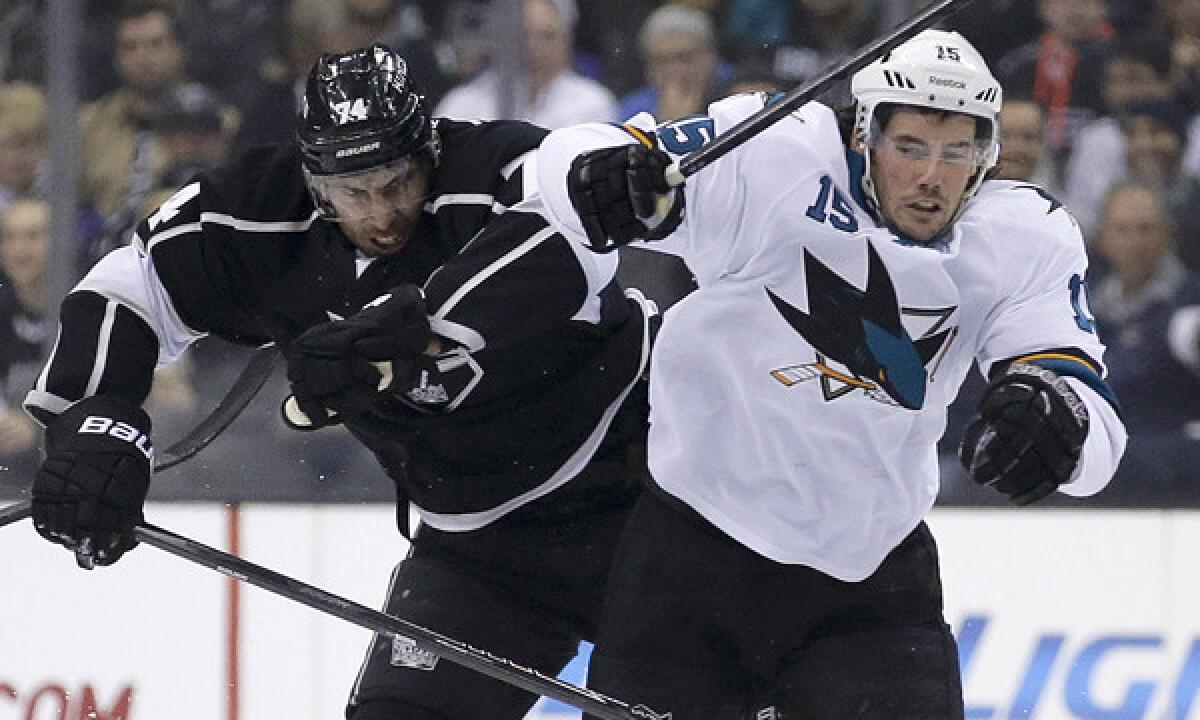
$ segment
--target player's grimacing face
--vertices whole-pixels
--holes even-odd
[[[331,189],[328,196],[337,213],[342,230],[355,246],[370,258],[398,253],[406,246],[418,223],[429,188],[431,170],[425,162],[414,162],[409,170],[401,173],[386,167],[342,179]]]
[[[930,242],[948,227],[978,166],[978,145],[975,140],[975,120],[970,116],[954,113],[930,113],[903,108],[895,111],[872,150],[871,175],[883,218],[912,239]]]

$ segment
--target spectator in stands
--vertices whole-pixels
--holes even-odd
[[[0,277],[7,277],[7,282],[0,283],[0,466],[9,467],[24,480],[36,466],[36,450],[40,435],[34,423],[21,408],[22,397],[34,383],[44,356],[44,348],[52,329],[45,312],[46,266],[49,248],[49,206],[44,200],[22,197],[12,201],[0,213]]]
[[[1170,34],[1171,70],[1171,81],[1176,92],[1188,101],[1190,108],[1194,111],[1200,108],[1200,3],[1196,0],[1159,0],[1158,10],[1164,30]]]
[[[273,32],[280,24],[278,18],[285,16],[286,0],[173,0],[178,13],[177,25],[187,59],[187,74],[189,79],[203,83],[239,109],[248,108],[254,101],[263,83],[256,71],[277,45]]]
[[[486,69],[488,58],[495,45],[491,29],[493,17],[492,5],[486,0],[434,0],[443,6],[433,17],[441,18],[436,25],[439,40],[438,55],[449,58],[448,70],[453,84],[458,85],[468,82]],[[428,14],[430,9],[427,3],[426,8]]]
[[[294,117],[299,113],[307,71],[321,54],[325,38],[332,24],[329,11],[311,3],[292,0],[283,16],[284,29],[281,34],[281,45],[274,56],[266,60],[258,70],[259,88],[257,95],[242,115],[238,134],[234,142],[234,153],[240,153],[250,148],[269,144],[289,142],[295,135]]]
[[[1099,220],[1100,207],[1109,188],[1119,177],[1124,164],[1125,149],[1121,123],[1128,105],[1133,102],[1170,99],[1173,93],[1170,78],[1171,57],[1168,39],[1160,34],[1147,34],[1128,38],[1119,38],[1114,41],[1103,68],[1103,93],[1105,112],[1082,127],[1073,143],[1074,150],[1066,167],[1065,186],[1065,200],[1087,233]]]
[[[729,73],[721,73],[712,19],[704,11],[683,5],[667,4],[651,13],[639,32],[639,42],[649,85],[622,98],[617,114],[622,120],[643,111],[650,112],[661,121],[669,120],[704,111],[708,103],[722,95]]]
[[[155,126],[166,157],[165,168],[158,182],[158,187],[172,192],[187,182],[197,172],[213,169],[224,164],[228,159],[232,141],[237,130],[239,115],[234,107],[225,103],[209,88],[199,83],[185,83],[173,89],[167,97]],[[150,202],[151,207],[157,207],[165,197]]]
[[[550,129],[591,121],[608,121],[617,119],[616,101],[612,94],[598,82],[582,76],[571,69],[572,46],[573,4],[562,0],[525,0],[523,5],[525,34],[525,73],[515,82],[513,119],[525,120]],[[470,82],[452,89],[437,107],[435,115],[459,119],[499,120],[501,87],[499,74],[490,67]]]
[[[1055,195],[1059,194],[1049,167],[1045,142],[1045,113],[1041,106],[1030,98],[1006,98],[1001,108],[1000,123],[1002,138],[1000,156],[995,173],[997,178],[1030,182],[1038,185]]]
[[[128,231],[140,218],[139,214],[164,167],[165,156],[153,128],[169,91],[183,81],[184,53],[178,39],[175,17],[169,5],[155,0],[125,0],[116,27],[115,64],[122,83],[119,88],[83,108],[80,119],[83,163],[83,198],[104,218],[105,232],[90,254],[94,258],[125,242]]]
[[[1191,484],[1200,444],[1188,434],[1189,425],[1200,420],[1200,291],[1200,278],[1185,268],[1173,253],[1173,226],[1160,192],[1151,186],[1122,183],[1111,190],[1104,205],[1100,229],[1093,244],[1111,271],[1095,284],[1090,301],[1099,334],[1107,346],[1108,381],[1120,399],[1130,439],[1125,461],[1138,469],[1137,477],[1159,483],[1185,479]]]
[[[641,86],[643,82],[643,61],[638,49],[637,38],[638,32],[645,20],[661,3],[657,0],[621,0],[617,3],[603,3],[590,0],[578,3],[579,17],[575,32],[577,67],[583,65],[595,68],[593,76],[600,80],[620,98]]]
[[[1176,251],[1185,264],[1194,269],[1200,268],[1200,179],[1183,171],[1182,159],[1188,121],[1186,109],[1178,103],[1170,101],[1145,101],[1130,104],[1126,112],[1127,118],[1122,127],[1125,143],[1125,172],[1117,179],[1126,179],[1143,184],[1159,192],[1175,227],[1179,244]]]
[[[970,6],[970,11],[961,13],[954,17],[953,26],[970,41],[991,67],[996,67],[1002,57],[1013,49],[1035,41],[1043,29],[1043,25],[1037,18],[1037,0],[977,0]],[[926,4],[919,2],[899,3],[901,10],[885,4],[885,27],[894,27],[909,16],[914,8]]]
[[[996,74],[1008,94],[1033,96],[1047,110],[1047,144],[1060,180],[1075,132],[1104,108],[1101,93],[1101,73],[1112,31],[1106,20],[1104,0],[1038,0],[1038,15],[1047,27],[1039,38],[1006,54],[997,65]]]
[[[444,96],[451,84],[450,78],[438,57],[420,5],[412,0],[341,0],[342,20],[330,31],[325,40],[325,51],[339,51],[368,46],[376,41],[386,44],[406,58],[416,75],[422,78],[422,86],[432,104]]]
[[[773,74],[769,65],[759,58],[750,58],[744,60],[734,67],[732,77],[726,91],[730,95],[735,94],[757,92],[775,93],[788,91],[789,87]]]
[[[44,169],[47,146],[46,109],[44,96],[37,87],[22,83],[0,85],[0,211],[17,196],[41,193],[45,182]]]
[[[795,86],[810,79],[833,63],[843,60],[877,37],[881,28],[879,4],[868,0],[790,0],[786,2],[764,2],[760,0],[731,0],[724,29],[729,55],[735,58],[759,56],[765,58],[773,74],[786,86]],[[836,107],[850,104],[848,83],[844,83],[820,99]]]
[[[44,7],[38,0],[0,0],[0,82],[23,82],[40,85],[45,79],[46,41],[44,29]]]

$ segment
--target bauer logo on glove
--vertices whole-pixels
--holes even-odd
[[[148,460],[153,461],[154,451],[148,436],[128,423],[117,421],[110,417],[90,415],[85,418],[78,431],[81,434],[96,434],[107,435],[131,444],[141,452]]]

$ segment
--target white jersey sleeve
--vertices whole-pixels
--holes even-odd
[[[668,237],[640,245],[648,249],[683,256],[700,284],[737,272],[763,250],[765,235],[744,231],[748,220],[769,228],[770,213],[782,202],[795,200],[788,190],[809,180],[818,167],[840,166],[843,149],[837,139],[836,122],[831,109],[813,102],[781,120],[748,143],[721,158],[684,182],[685,208],[681,225]],[[587,237],[568,197],[567,178],[572,160],[590,150],[638,142],[637,133],[649,134],[660,148],[676,160],[706,144],[764,106],[765,98],[760,94],[740,94],[710,104],[707,115],[689,117],[657,125],[653,117],[644,112],[621,124],[588,124],[556,131],[547,136],[539,154],[538,180],[549,220],[566,236],[586,245]],[[799,152],[812,160],[801,167],[774,162],[783,144],[788,145],[787,152]],[[832,142],[809,147],[814,138],[833,138]]]
[[[1113,396],[1103,381],[1105,372],[1102,362],[1104,347],[1097,336],[1087,301],[1087,258],[1078,223],[1059,202],[1038,186],[1013,181],[993,181],[986,183],[958,222],[967,239],[961,256],[977,266],[976,279],[989,276],[990,291],[976,296],[992,298],[992,306],[983,309],[976,358],[986,375],[997,362],[1016,360],[1035,362],[1068,377],[1089,408],[1089,433],[1074,481],[1061,488],[1064,493],[1083,496],[1096,493],[1108,483],[1124,449],[1127,434],[1116,412]]]

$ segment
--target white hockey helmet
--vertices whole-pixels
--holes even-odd
[[[1002,102],[1001,86],[991,73],[984,59],[960,33],[926,29],[856,73],[852,78],[851,89],[855,104],[854,136],[861,142],[866,165],[862,181],[864,193],[877,208],[881,206],[871,178],[871,149],[874,139],[873,134],[883,131],[876,119],[879,105],[906,105],[966,114],[986,121],[988,127],[975,160],[977,170],[966,190],[953,219],[957,219],[967,200],[977,192],[986,174],[997,163],[1000,145],[999,115]]]

